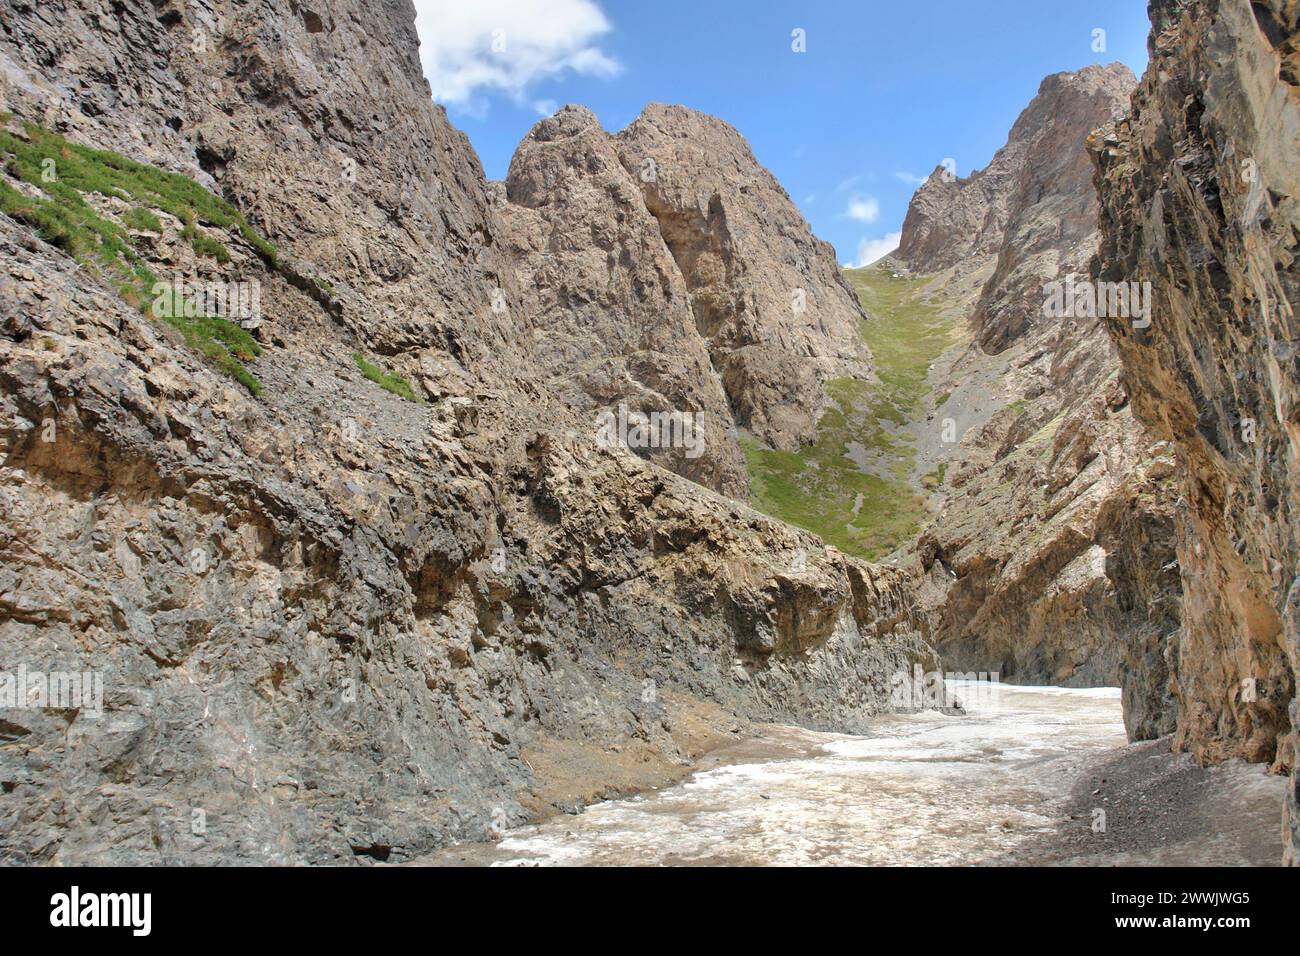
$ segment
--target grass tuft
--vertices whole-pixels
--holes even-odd
[[[230,254],[226,247],[219,241],[205,235],[198,235],[191,240],[192,246],[198,254],[212,258],[222,265],[230,262]]]
[[[357,351],[353,357],[356,364],[364,376],[384,389],[405,399],[420,404],[425,404],[424,400],[415,392],[413,388],[403,377],[367,361],[361,353]]]
[[[940,464],[936,470],[925,475],[922,479],[922,484],[927,490],[934,491],[942,487],[944,484],[948,467],[948,463],[945,462]]]
[[[262,347],[248,331],[236,323],[222,318],[201,313],[191,303],[180,301],[174,295],[169,298],[157,300],[153,307],[154,314],[181,332],[188,346],[201,352],[220,370],[240,383],[256,398],[264,391],[263,384],[242,364],[254,360],[262,354]]]
[[[10,187],[0,197],[6,213],[33,226],[47,240],[81,259],[93,256],[110,269],[120,260],[133,264],[123,229],[99,216],[83,199],[83,194],[94,193],[130,201],[147,210],[162,210],[187,224],[187,239],[202,235],[195,223],[200,222],[224,229],[235,229],[274,267],[278,257],[277,249],[254,231],[235,208],[187,177],[136,162],[113,152],[81,146],[32,123],[24,123],[26,139],[0,128],[0,148],[8,173],[42,191],[49,199],[31,199]]]
[[[162,231],[161,221],[157,215],[142,207],[135,207],[123,215],[123,220],[127,228],[161,235]]]

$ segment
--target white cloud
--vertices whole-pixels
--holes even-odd
[[[879,202],[873,197],[854,194],[849,200],[848,205],[843,215],[848,218],[865,223],[875,222],[879,218],[880,212]]]
[[[927,177],[917,175],[907,172],[895,172],[893,175],[901,181],[907,184],[918,187],[925,184]]]
[[[598,39],[611,31],[611,25],[595,0],[549,0],[545,4],[530,0],[415,0],[417,29],[421,40],[421,61],[435,101],[472,110],[483,111],[482,95],[491,92],[503,93],[517,103],[530,105],[540,111],[543,100],[530,101],[528,94],[532,87],[567,72],[606,79],[619,73],[622,66],[598,47]]]
[[[898,249],[901,241],[901,231],[890,233],[881,238],[873,239],[864,238],[859,242],[855,261],[845,265],[849,268],[861,268],[874,263]]]

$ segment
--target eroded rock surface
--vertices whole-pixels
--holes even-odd
[[[646,449],[645,456],[717,490],[744,499],[749,487],[737,439],[742,428],[769,446],[791,451],[811,439],[826,401],[826,380],[838,376],[871,377],[870,355],[858,331],[864,312],[839,275],[832,247],[816,239],[788,196],[733,127],[684,107],[652,104],[625,130],[611,137],[588,109],[571,106],[536,124],[513,158],[499,209],[531,324],[532,346],[560,393],[589,417],[624,402],[634,412],[703,411],[707,444],[703,454],[686,455],[681,449]]]
[[[1300,5],[1290,0],[1154,1],[1149,71],[1134,96],[1132,114],[1094,139],[1104,239],[1096,271],[1104,281],[1150,281],[1154,288],[1152,323],[1144,329],[1123,321],[1108,321],[1138,418],[1178,451],[1178,554],[1183,587],[1182,628],[1172,659],[1179,712],[1177,743],[1205,763],[1238,757],[1292,769],[1287,825],[1292,863],[1300,846],[1295,767],[1297,640],[1297,441],[1300,437],[1296,301],[1300,293],[1297,238],[1300,221],[1300,58]]]
[[[654,217],[691,294],[692,311],[734,411],[736,424],[775,448],[788,450],[811,439],[826,403],[825,382],[831,376],[871,377],[870,355],[860,335],[861,307],[839,272],[832,246],[816,238],[778,181],[756,161],[745,139],[724,121],[679,106],[651,105],[616,140],[622,164],[638,176],[646,206]]]
[[[528,290],[528,310],[535,316],[530,347],[558,393],[586,417],[594,434],[598,417],[621,406],[640,414],[687,412],[700,429],[697,447],[646,447],[643,454],[685,476],[742,500],[748,497],[748,480],[735,435],[731,408],[703,337],[697,332],[687,285],[662,238],[658,222],[645,207],[638,181],[622,166],[613,141],[588,109],[568,107],[535,126],[516,152],[498,206],[520,287]]]
[[[938,434],[919,470],[942,467],[937,515],[917,544],[925,579],[921,599],[933,612],[936,645],[950,670],[998,672],[1004,680],[1074,686],[1123,685],[1129,735],[1144,739],[1172,731],[1174,717],[1165,653],[1178,624],[1177,571],[1173,549],[1171,451],[1146,434],[1133,417],[1127,394],[1117,379],[1118,357],[1095,315],[1046,315],[1046,285],[1073,277],[1082,282],[1098,245],[1097,206],[1086,143],[1090,132],[1124,110],[1136,80],[1126,67],[1116,64],[1048,77],[988,168],[958,180],[940,170],[918,191],[907,218],[896,266],[931,277],[930,289],[970,328],[970,342],[944,356],[930,376],[934,394],[927,428]]]
[[[0,35],[7,131],[23,137],[23,121],[190,176],[234,202],[280,251],[272,260],[236,229],[197,223],[228,250],[229,261],[195,255],[176,216],[131,239],[155,273],[262,283],[258,398],[219,371],[167,324],[124,302],[116,287],[15,220],[0,216],[0,497],[0,662],[6,672],[97,671],[103,678],[104,714],[20,706],[0,712],[0,854],[11,863],[336,862],[398,860],[592,798],[681,777],[695,756],[759,719],[854,731],[886,706],[890,672],[932,659],[900,572],[870,567],[626,452],[596,446],[589,419],[537,361],[533,329],[570,320],[534,312],[517,284],[503,223],[472,151],[430,99],[419,69],[411,4],[361,5],[321,0],[310,7],[232,3],[7,4]],[[354,352],[409,380],[416,401],[404,400],[361,374]],[[131,205],[113,197],[90,197],[104,221],[121,224]],[[4,180],[32,197],[40,186]]]

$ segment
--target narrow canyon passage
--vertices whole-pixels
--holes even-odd
[[[982,863],[1103,861],[1117,846],[1140,845],[1166,813],[1203,832],[1172,834],[1182,851],[1160,846],[1160,863],[1194,863],[1198,854],[1211,854],[1218,863],[1275,863],[1281,848],[1276,812],[1283,782],[1257,766],[1234,764],[1208,771],[1193,767],[1189,759],[1126,744],[1118,689],[1025,688],[952,681],[949,685],[967,708],[963,716],[929,711],[880,717],[869,736],[846,736],[771,725],[761,736],[715,753],[689,781],[663,791],[599,804],[576,816],[562,816],[507,832],[498,843],[455,846],[422,862],[438,865],[966,865]],[[1140,808],[1150,802],[1153,820],[1144,808],[1122,816],[1132,835],[1094,832],[1094,808],[1111,813],[1111,791],[1101,782],[1093,799],[1078,803],[1079,786],[1095,768],[1114,767],[1116,762],[1142,761],[1141,779],[1150,780],[1156,766],[1180,782],[1166,792],[1123,794]],[[1196,784],[1211,774],[1220,778],[1211,797]],[[1127,863],[1154,862],[1130,853]],[[1233,820],[1227,834],[1215,821]]]
[[[738,865],[1239,866],[1300,860],[1300,0],[1071,0],[902,15],[889,4],[735,4],[734,15],[598,0],[59,3],[0,1],[0,867]],[[952,682],[960,708],[899,707],[894,679],[917,674],[997,674],[1032,687]]]

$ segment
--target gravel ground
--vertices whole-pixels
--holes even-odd
[[[1162,866],[1274,866],[1280,864],[1283,852],[1281,810],[1286,779],[1269,773],[1264,766],[1235,761],[1211,768],[1201,768],[1187,754],[1173,754],[1169,737],[1157,741],[1135,744],[1099,757],[1082,767],[1057,829],[990,863],[1005,865]],[[1095,810],[1104,810],[1104,831],[1094,827]]]

